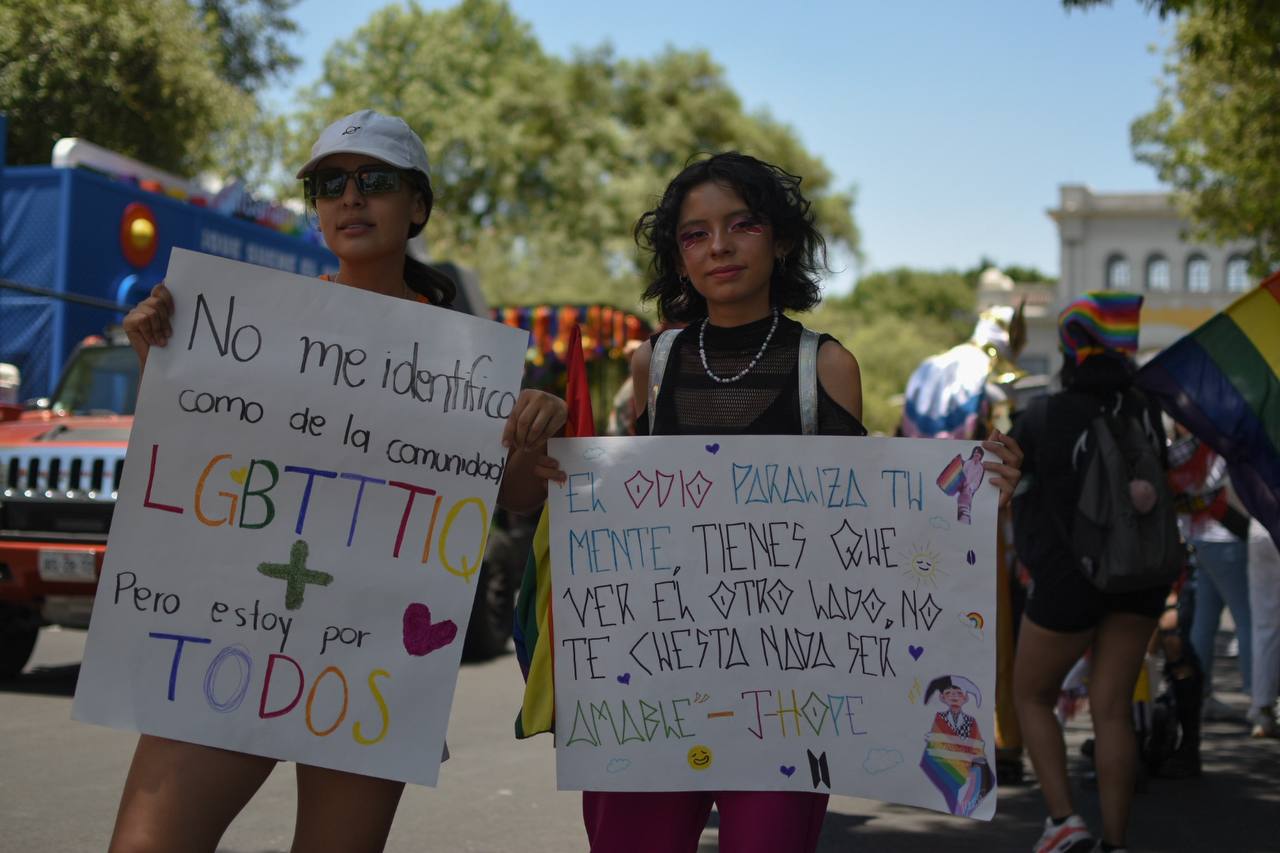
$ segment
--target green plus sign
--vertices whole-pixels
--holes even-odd
[[[287,583],[285,601],[285,605],[288,610],[297,610],[302,606],[306,584],[326,586],[332,582],[333,576],[327,573],[307,569],[305,565],[308,554],[308,544],[303,540],[298,540],[292,545],[289,564],[262,563],[258,567],[258,572],[268,577],[283,580]]]

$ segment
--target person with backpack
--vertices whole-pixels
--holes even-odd
[[[1010,431],[1025,453],[1022,485],[1013,502],[1015,547],[1032,576],[1014,664],[1014,696],[1023,737],[1049,811],[1034,853],[1074,853],[1123,850],[1139,755],[1131,718],[1131,699],[1146,649],[1183,560],[1172,497],[1165,481],[1165,435],[1158,408],[1133,387],[1141,295],[1102,291],[1087,294],[1068,305],[1059,316],[1063,390],[1032,402]],[[1097,842],[1072,806],[1062,730],[1054,712],[1062,681],[1077,660],[1092,648],[1089,690],[1103,825]]]

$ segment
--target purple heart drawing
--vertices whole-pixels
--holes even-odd
[[[624,685],[629,685],[631,679],[631,675],[629,672],[623,674],[616,677],[618,682]]]
[[[922,646],[909,645],[908,649],[909,653],[913,659],[918,661],[924,651]]]
[[[406,652],[414,656],[424,656],[453,642],[457,635],[457,626],[451,619],[436,623],[432,623],[430,610],[424,603],[411,603],[406,608],[403,615],[403,641]]]
[[[714,455],[717,453],[720,448],[719,443],[714,443],[705,445],[705,449],[710,453]]]
[[[789,766],[783,765],[779,767],[781,773],[789,778],[794,774],[796,770],[796,766]]]

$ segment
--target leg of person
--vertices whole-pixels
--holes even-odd
[[[1062,729],[1054,713],[1063,680],[1076,661],[1085,653],[1093,637],[1092,629],[1069,633],[1050,630],[1034,623],[1031,604],[1020,628],[1014,664],[1014,695],[1024,746],[1030,758],[1052,820],[1060,823],[1073,814]],[[1067,849],[1049,845],[1045,849]]]
[[[254,795],[277,763],[274,759],[163,738],[141,734],[125,784],[109,848],[110,853],[165,853],[179,849],[188,853],[213,853],[228,825]]]
[[[1144,653],[1156,623],[1155,617],[1125,612],[1112,612],[1104,616],[1095,636],[1089,689],[1090,709],[1096,738],[1095,757],[1103,822],[1103,842],[1123,847],[1134,786],[1138,753],[1132,718],[1132,696],[1144,658]]]
[[[815,853],[828,806],[828,795],[802,792],[741,791],[737,792],[718,792],[714,798],[720,814],[719,845],[720,853]]]
[[[1212,696],[1212,671],[1215,658],[1215,645],[1224,599],[1218,585],[1216,567],[1212,559],[1212,548],[1204,549],[1205,543],[1196,541],[1195,545],[1196,551],[1196,600],[1191,629],[1191,641],[1203,668],[1204,678],[1203,690],[1205,696]]]
[[[583,815],[591,853],[647,853],[654,850],[663,853],[695,853],[713,803],[713,794],[709,792],[601,792],[583,791]]]
[[[1280,688],[1280,551],[1260,524],[1254,520],[1250,529],[1249,566],[1253,664],[1251,711],[1254,723],[1253,737],[1274,737],[1280,734],[1275,715],[1275,706]]]
[[[1202,542],[1199,547],[1207,549],[1215,584],[1235,623],[1238,646],[1238,661],[1246,694],[1251,690],[1252,642],[1250,600],[1248,577],[1248,546],[1246,542],[1234,540],[1227,542]]]
[[[1201,668],[1194,649],[1187,638],[1188,633],[1180,622],[1191,609],[1184,610],[1185,599],[1195,596],[1189,584],[1180,593],[1174,606],[1167,605],[1158,620],[1159,633],[1166,661],[1164,674],[1173,697],[1180,735],[1175,752],[1152,769],[1153,773],[1164,778],[1182,778],[1201,775],[1200,752],[1201,704],[1203,700]]]
[[[292,851],[296,853],[378,853],[383,850],[404,786],[401,782],[308,765],[297,764],[297,814]]]

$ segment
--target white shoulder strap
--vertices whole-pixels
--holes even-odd
[[[798,358],[799,370],[799,397],[802,431],[802,435],[814,435],[817,430],[817,410],[818,406],[817,383],[817,367],[816,360],[821,336],[817,332],[803,327],[800,341]]]
[[[649,368],[647,403],[649,431],[652,436],[656,421],[657,403],[659,392],[673,344],[681,329],[668,329],[660,334],[651,353]]]

